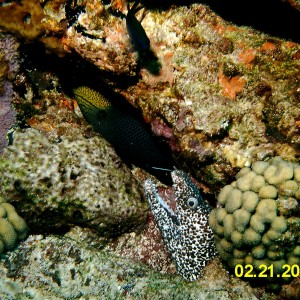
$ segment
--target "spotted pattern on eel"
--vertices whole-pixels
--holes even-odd
[[[145,194],[161,233],[165,244],[172,257],[176,267],[177,272],[186,280],[193,281],[200,277],[203,269],[207,264],[216,254],[213,232],[209,226],[208,220],[211,209],[209,205],[204,201],[199,191],[185,172],[176,170],[171,173],[173,184],[176,206],[174,210],[160,197],[154,184],[149,178],[144,183]]]

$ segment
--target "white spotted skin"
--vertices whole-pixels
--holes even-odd
[[[216,253],[213,233],[208,222],[210,210],[210,206],[203,200],[199,191],[187,174],[182,171],[176,170],[172,172],[173,186],[175,194],[176,209],[172,212],[173,216],[169,213],[162,206],[156,198],[159,197],[155,186],[151,180],[146,180],[144,184],[145,194],[162,235],[165,244],[172,257],[176,267],[177,272],[185,279],[191,281],[197,280],[201,275],[203,269],[206,265]],[[194,209],[189,208],[185,202],[191,197],[198,199],[199,205]]]

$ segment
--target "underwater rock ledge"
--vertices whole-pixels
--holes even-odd
[[[164,275],[155,272],[144,265],[128,259],[118,257],[110,253],[89,248],[87,244],[83,244],[66,237],[49,236],[45,238],[38,236],[31,236],[14,252],[9,253],[7,257],[0,262],[0,296],[2,300],[17,299],[81,299],[85,298],[92,299],[163,299],[167,294],[167,298],[196,300],[208,297],[212,299],[233,299],[237,297],[255,298],[253,289],[246,284],[232,277],[228,279],[224,276],[225,271],[214,266],[202,279],[195,283],[188,283],[176,276]],[[227,291],[228,283],[232,288],[231,292]]]
[[[105,140],[95,136],[89,139],[79,135],[59,141],[49,139],[41,132],[31,128],[24,130],[14,131],[14,143],[7,147],[0,158],[0,170],[2,175],[0,179],[0,191],[3,198],[14,204],[26,219],[33,232],[45,232],[77,224],[97,230],[103,236],[118,235],[142,224],[147,219],[147,205],[141,193],[141,189],[128,168],[122,162]]]
[[[150,46],[156,58],[143,56],[133,51],[121,13],[126,14],[126,8],[114,1],[109,5],[104,5],[96,1],[84,1],[77,5],[62,1],[48,2],[43,7],[24,5],[22,9],[27,13],[38,14],[42,21],[36,26],[42,26],[43,37],[33,34],[30,38],[21,30],[24,19],[13,21],[21,26],[12,29],[10,25],[13,20],[2,20],[1,26],[13,32],[17,32],[26,40],[38,40],[44,43],[48,49],[60,55],[75,52],[109,76],[103,79],[122,94],[132,104],[141,110],[146,121],[152,125],[153,131],[167,140],[177,159],[179,169],[183,168],[202,182],[208,192],[218,190],[236,174],[237,169],[248,165],[252,162],[276,155],[294,161],[299,154],[300,132],[299,122],[300,108],[299,90],[300,46],[296,43],[273,37],[250,28],[237,26],[223,20],[205,5],[173,6],[163,10],[144,9],[136,14],[150,40]],[[0,12],[5,16],[5,11],[11,9],[12,4],[0,8]],[[136,84],[124,89],[124,85],[131,83],[134,77]],[[32,18],[30,24],[33,29],[37,18]]]
[[[157,57],[157,62],[142,61],[133,51],[122,20],[111,9],[125,11],[117,1],[107,6],[95,1],[82,1],[72,15],[65,0],[49,1],[42,8],[39,2],[22,0],[23,6],[14,2],[0,8],[0,21],[2,26],[29,41],[39,41],[45,44],[47,49],[62,56],[74,51],[109,76],[104,80],[142,112],[146,121],[151,124],[154,133],[163,137],[169,144],[180,168],[184,169],[201,181],[201,188],[208,194],[216,194],[226,183],[230,182],[238,170],[256,161],[279,155],[287,160],[295,162],[299,159],[300,129],[300,99],[299,88],[300,48],[299,44],[269,36],[249,28],[236,26],[221,19],[206,6],[195,4],[185,7],[173,6],[165,10],[147,10],[139,12],[137,16],[150,39],[152,49]],[[55,81],[55,88],[50,92],[39,85],[42,92],[39,98],[28,88],[30,80],[26,81],[27,95],[20,95],[16,102],[20,115],[25,104],[39,112],[29,117],[23,112],[28,125],[42,131],[31,129],[16,132],[14,140],[20,142],[8,147],[4,156],[0,158],[1,171],[8,171],[9,176],[1,179],[3,193],[17,208],[20,213],[36,231],[47,233],[64,226],[80,225],[95,229],[107,236],[128,233],[131,229],[147,222],[147,204],[142,201],[140,188],[131,174],[104,141],[93,135],[89,141],[83,133],[77,134],[78,127],[83,125],[82,119],[70,120],[75,110],[72,101],[61,92],[59,81],[48,69],[49,73],[44,79],[48,87]],[[254,291],[248,284],[230,276],[215,262],[203,278],[205,282],[205,294],[235,298],[249,290],[249,298],[261,295],[270,300],[273,296],[259,289]],[[51,253],[58,262],[65,253],[72,253],[76,247],[65,248],[65,238],[47,237],[42,243],[40,237],[32,236],[15,251],[9,253],[0,270],[7,277],[14,273],[8,267],[20,253],[38,252],[41,245],[48,250],[59,247]],[[52,273],[47,267],[41,272],[49,276],[53,289],[62,286],[63,276],[70,277],[72,282],[80,277],[72,267],[66,268],[67,276],[59,265]],[[139,286],[139,276],[126,278],[121,288],[115,283],[121,280],[117,278],[108,286],[100,280],[101,292],[111,289],[124,292],[124,297],[136,291],[131,282]],[[173,283],[156,273],[160,282],[147,279],[146,284],[150,290],[149,295],[161,287],[161,282],[166,282],[166,292],[188,295],[180,278],[174,277],[180,288],[170,291]],[[103,180],[93,162],[102,163],[111,171],[107,156],[111,158],[114,165],[113,172],[122,181],[117,187],[108,185],[113,181],[108,176]],[[21,10],[15,27],[10,27],[6,19],[1,17],[14,6]],[[22,295],[22,277],[16,283],[5,277],[0,283],[3,288],[11,287]],[[297,292],[299,280],[295,279],[294,285],[285,287],[281,295],[293,297]],[[74,187],[78,193],[88,190],[90,197],[84,204],[75,197]],[[192,289],[190,299],[199,294],[201,282],[187,285]],[[106,195],[112,193],[114,210],[108,197],[94,199],[100,189]],[[102,252],[92,264],[105,268],[105,259],[101,259]],[[86,180],[86,189],[78,190],[78,179]],[[118,82],[120,74],[131,83],[135,81],[136,85]],[[98,160],[99,148],[105,153],[104,161]],[[62,103],[70,110],[68,115],[62,113]],[[121,266],[117,264],[115,269],[110,266],[114,277]],[[81,259],[71,262],[72,266],[82,264]],[[83,152],[86,146],[91,157],[87,157]],[[31,178],[38,180],[31,189]],[[81,284],[89,287],[89,278]],[[90,169],[81,164],[81,157]],[[76,162],[72,172],[72,159]],[[221,278],[215,280],[219,270]],[[22,26],[33,31],[23,31]],[[66,132],[75,138],[70,140]],[[26,159],[34,163],[26,165]],[[49,176],[41,176],[47,170]],[[134,196],[128,200],[128,192]],[[206,281],[209,274],[212,281]],[[81,244],[80,251],[86,250]],[[57,133],[56,139],[50,135]],[[135,265],[130,261],[127,266]]]

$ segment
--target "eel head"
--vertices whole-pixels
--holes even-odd
[[[208,221],[211,208],[203,199],[199,191],[190,178],[185,172],[178,170],[174,170],[171,174],[173,182],[173,186],[175,198],[176,208],[172,209],[160,196],[153,182],[149,179],[144,182],[144,188],[146,197],[150,205],[151,209],[159,228],[166,246],[171,255],[176,267],[177,272],[185,279],[191,281],[196,280],[201,274],[204,267],[216,253],[213,233],[209,225]]]

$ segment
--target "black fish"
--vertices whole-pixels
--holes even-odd
[[[129,5],[127,5],[128,11],[126,18],[126,25],[127,29],[130,39],[136,50],[141,52],[150,50],[150,41],[144,29],[140,23],[136,18],[135,15],[139,10],[143,8],[142,4],[139,7],[139,1],[136,1],[130,9]]]
[[[138,115],[122,109],[114,104],[97,91],[85,86],[81,86],[73,89],[75,97],[86,120],[93,126],[94,130],[102,135],[115,149],[118,154],[126,164],[132,164],[145,170],[156,177],[165,184],[170,185],[172,184],[170,172],[173,169],[174,163],[171,155],[167,148],[155,138],[141,117]]]

